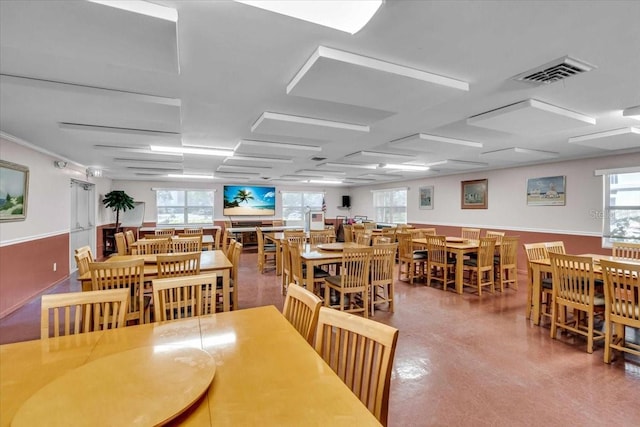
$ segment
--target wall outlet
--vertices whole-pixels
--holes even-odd
[[[54,262],[53,265],[53,271],[56,272],[57,270],[57,263]]]

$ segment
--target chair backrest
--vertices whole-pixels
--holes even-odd
[[[428,257],[428,262],[434,264],[442,265],[446,265],[447,261],[446,236],[426,236],[427,243]]]
[[[238,277],[240,262],[240,256],[242,252],[243,248],[243,244],[238,242],[234,246],[233,253],[231,254],[231,258],[229,258],[232,264],[231,278],[233,281],[234,292],[237,292],[238,286]]]
[[[200,274],[200,266],[201,252],[191,252],[189,253],[167,254],[157,256],[157,264],[158,278],[195,275]]]
[[[549,258],[549,254],[545,243],[528,243],[523,245],[528,261],[531,261]]]
[[[413,230],[418,234],[414,237],[417,238],[425,238],[428,236],[433,236],[437,235],[436,228],[418,228]]]
[[[164,228],[162,229],[156,229],[154,230],[154,234],[157,236],[173,236],[175,233],[175,229],[173,228]]]
[[[545,246],[547,250],[548,253],[555,252],[555,253],[566,254],[565,246],[563,241],[556,241],[552,242],[545,242]]]
[[[554,302],[557,297],[570,302],[574,305],[583,306],[593,305],[595,292],[594,276],[593,271],[593,259],[589,257],[562,254],[555,252],[550,252],[549,255],[553,272],[553,294]]]
[[[302,269],[301,250],[301,246],[291,242],[289,242],[289,251],[291,263],[291,276],[290,281],[295,283],[300,286],[304,286],[305,285],[303,273]]]
[[[158,254],[165,254],[169,252],[170,244],[170,238],[163,236],[157,236],[161,238],[147,239],[142,239],[137,241],[136,245],[132,251],[139,255]]]
[[[41,340],[54,336],[66,335],[90,332],[97,330],[125,327],[125,315],[127,311],[129,295],[129,289],[113,289],[109,290],[92,291],[42,295],[41,308]],[[53,316],[53,323],[49,318]]]
[[[389,236],[379,235],[372,237],[372,245],[377,246],[375,245],[379,245],[393,243],[392,238]]]
[[[258,248],[258,253],[260,254],[264,254],[264,253],[265,247],[264,249],[265,242],[264,235],[262,230],[260,227],[256,227],[256,231]]]
[[[214,232],[215,232],[214,241],[214,250],[218,250],[221,249],[221,239],[222,233],[221,229],[215,229]]]
[[[215,295],[217,283],[217,274],[213,273],[207,274],[179,277],[175,277],[152,280],[154,308],[154,317],[155,321],[163,321],[198,316],[215,313]]]
[[[371,272],[370,275],[371,285],[378,285],[389,284],[393,279],[393,275],[396,253],[398,245],[397,243],[387,243],[385,244],[378,244],[373,246],[373,251],[370,268]]]
[[[366,287],[368,284],[373,247],[368,247],[366,248],[345,248],[343,252],[340,272],[341,288],[359,288]]]
[[[366,230],[357,230],[355,234],[355,242],[358,244],[369,246],[371,244],[371,240],[372,236],[370,231]]]
[[[313,344],[313,340],[316,330],[319,311],[322,304],[322,300],[318,296],[298,285],[291,283],[288,287],[283,309],[283,314],[299,333],[311,344]]]
[[[479,241],[478,254],[477,262],[478,268],[493,268],[494,262],[494,258],[496,241],[496,237],[481,237]]]
[[[78,275],[83,275],[89,271],[89,263],[94,262],[90,255],[92,253],[89,251],[82,251],[74,255],[76,263],[78,270]]]
[[[294,243],[300,246],[304,244],[305,244],[306,240],[305,232],[303,231],[285,231],[284,235],[284,239],[290,243],[290,244]]]
[[[353,242],[353,226],[351,225],[343,225],[344,237],[344,242]]]
[[[390,326],[368,319],[324,307],[321,307],[315,341],[315,348],[318,353],[332,369],[383,425],[387,425],[391,373],[398,336],[398,330]]]
[[[494,237],[496,238],[496,242],[501,244],[502,240],[505,235],[505,232],[499,231],[487,230],[485,233],[485,237]]]
[[[132,230],[127,230],[124,232],[128,249],[130,246],[130,245],[136,241],[135,236]]]
[[[201,227],[195,227],[193,228],[185,228],[181,234],[186,235],[203,235],[203,228]]]
[[[85,252],[87,251],[91,252],[91,250],[90,246],[83,246],[74,250],[74,253],[77,254],[81,252]]]
[[[322,230],[320,231],[311,231],[309,234],[309,243],[313,245],[317,244],[330,243],[335,242],[336,238],[335,234],[333,230]]]
[[[130,294],[129,305],[126,316],[126,320],[138,320],[140,324],[144,322],[143,309],[144,262],[143,258],[123,261],[95,262],[89,264],[89,269],[91,273],[93,291],[126,288],[130,290]]]
[[[398,248],[398,254],[400,258],[406,258],[408,257],[412,259],[413,255],[412,234],[408,232],[397,232],[396,237],[399,245]]]
[[[640,327],[640,265],[622,262],[605,260],[600,261],[603,272],[605,287],[605,306],[606,314],[613,317],[616,322],[620,323],[620,320],[629,325]]]
[[[504,236],[502,240],[500,248],[500,264],[503,266],[517,266],[517,252],[519,237],[517,236]]]
[[[464,239],[471,241],[479,241],[480,237],[481,229],[477,228],[462,228],[461,231],[461,237]]]
[[[114,234],[115,241],[116,245],[117,254],[120,255],[126,255],[128,254],[128,250],[125,236],[123,232],[119,232]]]
[[[612,242],[612,254],[614,257],[627,259],[640,260],[640,243],[620,242]]]
[[[193,252],[202,252],[202,235],[190,235],[190,237],[174,237],[171,241],[171,248],[172,252],[176,253]]]
[[[225,255],[230,261],[232,258],[235,247],[235,246],[240,243],[235,239],[230,239],[228,243],[226,248]]]

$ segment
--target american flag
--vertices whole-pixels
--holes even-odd
[[[326,213],[327,207],[325,202],[325,198],[323,196],[322,205],[322,211]]]

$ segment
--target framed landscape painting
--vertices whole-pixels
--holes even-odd
[[[434,186],[419,187],[419,209],[433,209],[433,204]]]
[[[536,206],[564,206],[566,203],[566,181],[565,176],[554,176],[552,177],[531,178],[527,180],[527,205]]]
[[[487,209],[488,205],[488,179],[479,179],[481,180],[461,181],[461,209]]]
[[[26,219],[29,171],[27,167],[20,165],[0,160],[0,221],[18,221]]]

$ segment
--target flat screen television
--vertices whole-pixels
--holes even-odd
[[[242,186],[224,185],[224,200],[223,215],[228,216],[247,216],[252,215],[271,216],[275,215],[275,187],[267,187],[243,185]]]

